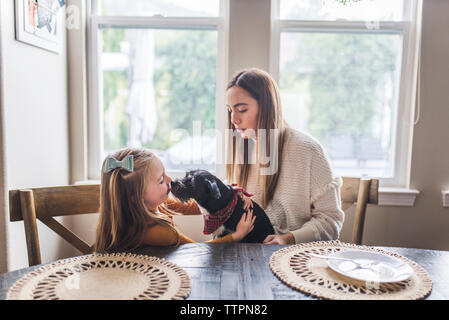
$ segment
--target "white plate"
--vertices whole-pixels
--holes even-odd
[[[335,271],[345,276],[359,280],[370,282],[385,283],[398,282],[406,280],[412,276],[414,272],[411,266],[406,262],[395,257],[384,254],[374,252],[359,250],[348,250],[334,253],[330,255],[327,261],[330,268]],[[351,259],[361,263],[375,261],[380,262],[369,269],[354,269],[355,265],[352,261],[332,260],[331,257],[337,257]]]

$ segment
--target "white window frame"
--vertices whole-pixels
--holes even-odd
[[[398,107],[394,116],[396,123],[396,140],[393,147],[394,153],[394,178],[380,178],[380,185],[384,187],[409,189],[410,185],[411,157],[416,97],[416,86],[418,75],[421,17],[417,18],[422,11],[422,0],[404,0],[404,17],[410,17],[409,21],[379,21],[379,28],[367,28],[366,21],[320,21],[298,20],[280,20],[280,0],[271,0],[271,32],[270,73],[279,82],[280,36],[282,32],[327,31],[355,32],[364,33],[382,33],[401,32],[403,36],[403,46],[401,72],[399,86]]]
[[[182,17],[140,16],[105,16],[99,15],[99,0],[92,0],[89,14],[88,33],[88,84],[89,91],[88,96],[88,179],[97,181],[100,177],[103,145],[103,86],[101,74],[101,54],[102,34],[100,26],[131,27],[165,29],[210,29],[217,30],[217,55],[216,86],[216,129],[223,133],[225,129],[225,108],[218,107],[225,105],[225,86],[228,76],[228,41],[229,19],[229,0],[220,0],[219,16],[215,17]],[[184,176],[184,171],[174,170],[166,173],[173,178]],[[215,174],[222,177],[225,171],[225,166],[217,163]],[[217,149],[220,144],[217,143]]]

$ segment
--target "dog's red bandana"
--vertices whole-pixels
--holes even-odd
[[[244,195],[250,197],[254,195],[249,193],[243,188],[236,188],[235,184],[232,185],[234,192],[234,197],[230,203],[224,208],[212,214],[211,214],[205,210],[203,212],[204,223],[204,227],[203,234],[210,234],[222,226],[229,218],[232,214],[236,205],[237,205],[238,197]]]
[[[236,205],[238,201],[238,197],[244,195],[251,197],[254,195],[248,193],[242,188],[236,188],[233,183],[234,196],[233,200],[223,209],[215,213],[211,214],[205,210],[203,212],[204,223],[204,227],[203,234],[210,234],[217,230],[221,225],[223,225],[232,214]]]

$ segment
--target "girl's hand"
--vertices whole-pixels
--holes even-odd
[[[239,242],[240,241],[249,233],[253,230],[256,217],[255,215],[253,218],[253,212],[251,208],[248,212],[243,214],[236,228],[236,230],[232,235],[233,238],[235,242]]]
[[[268,235],[264,241],[263,244],[294,244],[295,242],[294,237],[292,233],[289,233],[281,235],[277,235],[271,234],[273,235]]]
[[[243,210],[247,212],[249,208],[253,208],[253,203],[250,197],[247,196],[240,192],[242,200],[244,201]],[[239,190],[240,188],[236,185],[232,185],[231,187],[235,190]]]
[[[243,210],[247,212],[250,208],[253,209],[253,205],[254,206],[252,201],[251,198],[244,195],[242,195],[242,200],[244,201]]]

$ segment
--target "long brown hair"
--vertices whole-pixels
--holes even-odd
[[[265,146],[265,150],[275,150],[277,156],[270,155],[270,161],[269,165],[273,165],[277,168],[273,174],[260,174],[261,168],[268,167],[268,164],[261,164],[258,160],[256,161],[258,182],[262,187],[262,207],[266,208],[272,198],[279,177],[282,152],[285,138],[285,129],[287,125],[282,116],[281,104],[279,90],[277,85],[273,78],[265,71],[255,68],[239,71],[228,84],[227,90],[235,86],[239,86],[245,90],[258,102],[259,108],[257,124],[257,130],[261,129],[265,129],[266,135]],[[244,148],[239,148],[237,143],[232,143],[232,153],[230,154],[231,150],[226,151],[229,157],[226,167],[226,172],[227,180],[245,188],[247,187],[249,169],[250,167],[248,151],[249,149],[248,139],[243,140]],[[228,113],[228,129],[235,130],[235,128],[231,121],[231,117]],[[233,135],[231,139],[237,138],[237,140],[242,139],[239,135]],[[244,155],[238,154],[243,149]],[[228,148],[230,144],[228,136]],[[277,161],[277,163],[273,164],[272,161]]]
[[[165,225],[176,230],[173,225],[168,216],[155,212],[150,211],[146,206],[143,199],[144,190],[147,183],[146,178],[152,167],[151,163],[156,158],[155,154],[146,149],[129,148],[125,148],[110,155],[104,160],[101,175],[99,220],[97,225],[95,249],[96,252],[115,252],[132,250],[138,247],[142,244],[143,237],[149,222],[154,222]],[[120,161],[129,155],[133,155],[134,171],[130,172],[122,168],[117,168],[105,174],[104,169],[107,158],[112,157]]]

